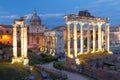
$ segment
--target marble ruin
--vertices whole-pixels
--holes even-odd
[[[79,16],[81,15],[78,16],[73,14],[72,15],[64,16],[65,20],[66,18],[67,34],[67,56],[70,58],[76,58],[74,59],[78,60],[77,57],[80,54],[85,54],[86,52],[84,52],[84,29],[86,24],[87,26],[87,36],[88,34],[87,38],[87,53],[93,53],[103,51],[102,47],[104,44],[105,48],[104,51],[105,49],[108,53],[109,51],[109,24],[107,19],[100,18],[96,18],[92,16],[83,15]],[[77,43],[78,40],[77,35],[77,30],[78,32],[77,26],[80,25],[80,30],[79,28],[80,36],[80,52],[78,52]],[[93,37],[93,47],[91,50],[91,43],[90,45],[91,40],[90,33],[90,28],[92,25]],[[101,38],[103,37],[102,34],[102,25],[105,25],[105,38]],[[71,39],[73,42],[73,53],[71,53]],[[96,41],[97,36],[96,35],[97,33],[96,32],[98,31],[98,42],[96,42],[97,40]],[[102,43],[102,39],[104,39],[104,43]],[[71,29],[71,24],[73,25]],[[73,33],[71,36],[71,31]],[[73,36],[72,40],[71,37],[72,36]],[[98,44],[98,48],[97,46]]]
[[[28,57],[27,56],[27,28],[25,26],[24,20],[15,20],[15,23],[13,25],[13,54],[12,63],[19,62],[23,62],[24,65],[28,65],[29,61]],[[20,26],[21,28],[21,57],[18,57],[17,54],[17,27]]]
[[[50,31],[46,31],[44,34],[45,37],[44,40],[45,52],[49,52],[51,54],[57,56],[62,56],[63,53],[64,55],[64,45],[63,34],[64,36],[63,31],[59,30],[60,31],[51,30]]]

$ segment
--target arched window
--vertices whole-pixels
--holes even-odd
[[[38,38],[37,36],[36,41],[39,45],[39,37]]]
[[[9,33],[8,29],[6,32],[7,33]]]

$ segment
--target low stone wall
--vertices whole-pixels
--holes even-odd
[[[76,59],[72,59],[68,57],[66,57],[66,64],[65,62],[66,69],[71,69],[76,71],[77,67],[75,60]]]
[[[42,71],[46,71],[50,73],[51,74],[52,74],[57,78],[61,80],[66,80],[67,79],[67,75],[59,71],[58,71],[51,69],[46,68],[41,66],[36,66],[36,70],[39,72]]]
[[[115,72],[101,69],[96,69],[88,67],[84,67],[83,72],[85,74],[86,74],[91,77],[95,78],[99,80],[120,80],[120,73],[119,72]]]

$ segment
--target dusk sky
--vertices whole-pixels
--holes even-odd
[[[104,18],[109,17],[110,19],[110,24],[111,26],[118,25],[120,24],[120,8],[119,10],[120,1],[110,0],[0,0],[0,24],[12,24],[14,19],[21,17],[19,16],[24,16],[24,15],[28,16],[28,21],[32,14],[33,14],[34,8],[36,8],[37,12],[41,19],[43,24],[47,26],[49,28],[57,27],[58,26],[65,25],[65,21],[63,17],[64,15],[73,14],[78,14],[79,11],[84,10],[88,10],[91,14],[92,15],[96,17],[100,17]],[[26,23],[29,24],[28,22]]]

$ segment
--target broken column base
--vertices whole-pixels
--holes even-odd
[[[24,62],[23,63],[24,65],[28,65],[29,63],[29,59],[28,58],[24,58]]]
[[[21,57],[15,58],[13,56],[11,64],[12,62],[12,64],[15,63],[23,63],[24,65],[28,65],[29,63],[29,59],[27,58],[23,58]]]
[[[76,58],[72,58],[66,57],[66,67],[69,69],[75,70],[76,72],[77,69],[76,59],[77,60]]]

